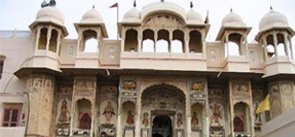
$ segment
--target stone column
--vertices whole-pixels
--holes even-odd
[[[52,31],[52,26],[48,26],[50,27],[47,29],[47,39],[46,48],[46,52],[49,50],[50,42]]]
[[[265,62],[268,58],[267,46],[267,42],[265,37],[263,40],[263,42],[264,56],[264,57]]]
[[[294,55],[292,41],[292,37],[290,36],[288,36],[289,45],[290,49],[291,58],[294,59]]]
[[[189,30],[186,30],[184,34],[184,46],[183,53],[188,54],[189,52],[189,40],[190,42],[189,34]]]
[[[275,56],[277,57],[278,55],[277,51],[277,47],[278,43],[276,42],[278,42],[277,38],[276,33],[271,34],[273,35],[274,47]]]
[[[227,33],[225,37],[227,37],[225,39],[225,43],[226,49],[224,50],[226,54],[225,58],[226,57],[230,56],[229,55],[229,46],[228,48],[229,37]]]
[[[28,118],[27,132],[25,136],[26,137],[50,137],[54,135],[50,132],[53,127],[52,126],[52,116],[54,96],[54,81],[55,83],[54,77],[52,77],[44,75],[30,75],[27,81],[27,88],[26,86],[29,96],[29,103],[30,101],[29,108],[30,110]]]
[[[38,50],[39,42],[39,40],[41,32],[41,27],[38,27],[37,30],[36,38],[35,49],[35,55],[37,52],[36,51]]]
[[[157,45],[156,46],[158,37],[158,32],[157,31],[159,30],[155,29],[153,30],[154,32],[154,53],[156,53],[156,49]]]
[[[137,29],[138,36],[137,37],[138,43],[137,48],[137,52],[140,53],[142,52],[142,32],[140,30],[142,29]]]
[[[187,137],[191,137],[191,108],[190,97],[189,93],[186,94],[185,107],[186,107],[185,110],[185,121],[186,125],[185,123],[185,128],[184,133],[185,131],[184,135]]]
[[[141,102],[140,97],[139,95],[136,101],[136,108],[135,123],[135,137],[140,137],[141,135],[141,122],[140,118],[141,114],[140,116],[141,112]]]
[[[286,54],[286,57],[287,55],[290,59],[291,58],[290,54],[290,50],[289,46],[290,48],[288,41],[288,34],[286,33],[284,33],[284,50]]]

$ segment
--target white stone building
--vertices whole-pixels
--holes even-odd
[[[134,8],[125,13],[123,20],[118,25],[120,40],[109,40],[107,31],[102,16],[95,8],[91,9],[84,14],[80,22],[74,23],[78,35],[78,39],[65,39],[68,34],[67,29],[64,25],[64,16],[56,6],[47,6],[40,9],[30,27],[31,31],[0,31],[0,137],[74,137],[78,136],[93,137],[243,137],[266,137],[279,136],[290,137],[294,135],[295,123],[295,81],[294,48],[291,41],[295,31],[288,25],[288,19],[279,12],[271,9],[260,21],[259,28],[255,43],[249,43],[246,38],[252,27],[247,26],[239,15],[231,11],[223,18],[221,27],[215,42],[209,42],[205,41],[210,25],[208,20],[192,9],[187,11],[178,5],[168,2],[158,2],[147,5],[141,9]],[[264,99],[266,95],[270,96],[270,111],[255,115],[256,106]]]

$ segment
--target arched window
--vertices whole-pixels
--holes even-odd
[[[47,41],[47,35],[48,29],[46,28],[42,28],[40,31],[39,41],[38,45],[38,49],[46,49]]]
[[[94,53],[97,52],[98,43],[96,39],[95,38],[91,38],[85,41],[85,45],[84,52],[90,53]]]
[[[277,46],[277,52],[278,56],[286,56],[287,55],[286,52],[286,47],[284,39],[284,35],[283,35],[279,33],[278,35],[277,33],[277,43],[278,41]]]
[[[89,100],[85,99],[80,99],[82,100],[77,101],[77,109],[74,120],[77,120],[78,126],[77,124],[78,128],[83,129],[90,129],[91,127],[92,120],[91,117],[91,102]],[[77,128],[76,126],[75,128]]]
[[[238,45],[234,42],[230,42],[232,41],[228,42],[228,55],[231,56],[239,56],[240,54],[239,49],[239,45]]]
[[[138,34],[136,30],[131,29],[126,31],[124,47],[124,51],[130,51],[132,52],[137,51],[138,40],[137,36]]]
[[[157,41],[156,44],[156,52],[161,53],[165,53],[169,52],[168,49],[169,44],[168,43],[166,40],[161,39]]]
[[[267,53],[268,57],[273,57],[275,54],[274,55],[275,49],[273,45],[267,45],[266,48]]]
[[[233,122],[234,128],[234,132],[250,132],[246,130],[250,129],[249,128],[251,124],[250,115],[250,111],[249,106],[245,103],[241,102],[234,105],[234,118]]]
[[[154,44],[155,46],[154,37],[154,32],[152,30],[148,29],[146,30],[144,30],[143,33],[142,49],[143,52],[154,52]]]
[[[156,44],[156,52],[166,53],[169,52],[169,32],[166,30],[163,29],[158,31],[158,36]]]
[[[57,47],[58,33],[54,28],[51,32],[51,34],[49,46],[49,51],[56,52],[57,51]]]
[[[171,52],[174,53],[183,53],[183,43],[179,40],[173,40],[171,43],[172,47],[171,45]]]
[[[98,52],[98,47],[99,47],[97,39],[97,33],[95,31],[91,30],[87,30],[83,32],[83,41],[81,42],[84,42],[80,44],[83,46],[80,47],[80,51],[85,52],[91,52],[93,53]]]
[[[171,52],[176,53],[183,53],[184,49],[184,34],[183,32],[179,30],[175,30],[174,32],[173,30],[173,41],[171,43]]]
[[[142,51],[145,52],[154,52],[154,41],[150,39],[147,39],[143,41],[143,46]]]
[[[230,56],[237,56],[241,55],[241,47],[242,35],[237,33],[233,33],[228,36],[228,41],[227,46],[229,47],[227,47],[229,57]]]
[[[189,39],[190,37],[189,44],[189,52],[192,53],[201,53],[202,51],[202,45],[203,47],[202,42],[202,36],[200,32],[196,31],[191,31],[189,34]]]
[[[277,55],[275,55],[275,50],[276,50],[274,46],[274,42],[273,35],[271,35],[271,34],[267,36],[266,39],[266,49],[265,49],[267,53],[268,58],[269,57],[273,57]]]

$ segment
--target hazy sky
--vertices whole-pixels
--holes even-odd
[[[211,41],[215,40],[217,34],[224,16],[229,13],[231,7],[234,12],[240,15],[243,19],[247,26],[252,27],[252,30],[248,38],[249,41],[252,41],[258,32],[259,21],[265,14],[269,12],[270,6],[272,4],[273,9],[282,13],[288,18],[290,26],[295,29],[295,0],[193,0],[194,5],[194,9],[198,12],[205,18],[207,9],[209,12],[209,16],[211,27],[207,39]],[[101,13],[104,19],[107,29],[110,38],[115,39],[117,30],[116,21],[116,9],[108,7],[117,2],[119,3],[119,14],[120,16],[119,21],[121,21],[125,12],[132,8],[133,0],[56,0],[57,6],[64,14],[66,22],[66,26],[70,34],[69,34],[68,38],[77,38],[77,34],[73,24],[80,21],[82,15],[94,5],[95,5],[97,10]],[[1,0],[0,9],[0,30],[28,30],[28,26],[33,22],[43,0]],[[187,11],[189,10],[189,6],[190,0],[165,0],[179,5]],[[137,8],[140,9],[146,5],[161,0],[137,0]]]

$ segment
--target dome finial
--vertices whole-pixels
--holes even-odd
[[[194,2],[190,1],[190,8],[193,8],[193,3]]]
[[[233,10],[234,9],[230,8],[230,12],[233,12]]]
[[[134,9],[136,6],[136,0],[134,0],[133,5]]]
[[[161,0],[161,2],[164,2],[164,0]]]
[[[95,9],[95,4],[93,4],[92,7],[92,9]]]
[[[56,1],[54,0],[50,0],[49,2],[45,2],[47,1],[45,0],[41,3],[41,8],[47,7],[48,6],[53,7],[51,6],[56,6]]]
[[[270,11],[273,11],[273,8],[271,4],[270,7]]]

